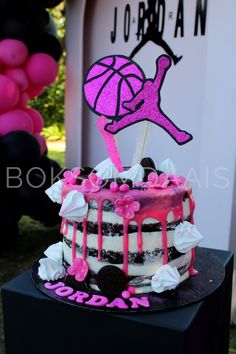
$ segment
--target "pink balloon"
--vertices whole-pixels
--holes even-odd
[[[26,108],[30,98],[29,99],[29,95],[25,92],[23,92],[20,94],[20,98],[19,101],[17,105],[17,107],[24,108]]]
[[[28,76],[31,82],[34,86],[47,86],[54,82],[56,78],[58,71],[58,64],[52,57],[47,54],[43,53],[36,53],[31,56],[27,61],[25,69]]]
[[[30,98],[34,98],[39,96],[43,93],[44,89],[44,86],[40,86],[36,87],[30,84],[29,85],[28,89],[27,87],[27,92]]]
[[[45,137],[39,134],[34,134],[35,138],[37,139],[39,143],[41,148],[41,152],[43,153],[47,150],[47,146]]]
[[[27,114],[31,117],[33,125],[33,133],[40,133],[42,130],[44,126],[44,120],[41,114],[37,110],[30,108],[28,108],[25,110]]]
[[[30,117],[27,113],[22,110],[18,109],[15,109],[8,112],[4,113],[0,115],[0,135],[2,136],[8,133],[16,130],[20,130],[27,131],[32,133],[33,131],[33,125],[32,121]]]
[[[28,50],[26,45],[22,42],[18,40],[12,39],[5,39],[0,42],[0,62],[6,66],[9,67],[17,67],[22,66],[25,62],[28,56]]]
[[[0,111],[7,111],[13,108],[17,103],[19,99],[19,90],[15,82],[11,79],[4,75],[0,75]]]
[[[6,75],[13,80],[14,80],[18,87],[19,87],[20,91],[25,91],[27,88],[29,84],[29,81],[26,74],[24,70],[20,68],[10,68],[12,69],[8,69],[5,71],[5,75]]]

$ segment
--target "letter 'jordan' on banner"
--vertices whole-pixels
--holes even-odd
[[[165,28],[167,24],[166,19],[173,21],[175,21],[174,32],[174,37],[184,37],[185,28],[184,27],[184,17],[186,8],[184,0],[179,0],[175,2],[178,3],[175,16],[172,10],[167,15],[166,0],[148,0],[146,5],[144,1],[140,1],[138,5],[137,31],[136,36],[138,43],[131,52],[130,58],[132,58],[149,42],[151,42],[163,49],[168,56],[170,56],[175,65],[182,59],[183,55],[179,55],[175,54],[173,49],[163,37]],[[207,0],[196,0],[195,9],[194,32],[194,36],[203,35],[205,35],[206,27],[207,5]],[[131,14],[131,5],[127,3],[124,12],[124,32],[123,34],[125,43],[129,41],[130,35],[131,22],[135,24],[136,20]],[[114,7],[114,22],[113,29],[111,32],[111,42],[115,44],[117,33],[117,24],[118,8]]]

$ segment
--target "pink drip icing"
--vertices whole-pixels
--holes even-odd
[[[65,219],[64,222],[64,230],[63,231],[64,235],[67,235],[68,233],[68,227],[69,223],[67,219]]]
[[[129,241],[129,236],[128,231],[129,219],[123,218],[123,270],[126,275],[128,275],[128,259]]]
[[[191,259],[191,263],[189,269],[189,274],[192,276],[194,276],[198,274],[198,270],[194,269],[195,252],[195,251],[194,247],[193,249],[192,247],[191,254],[192,252]]]
[[[191,217],[190,221],[193,225],[194,223],[193,215],[195,207],[195,203],[191,192],[187,191],[189,192],[187,192],[189,200],[190,216]]]
[[[86,260],[87,256],[87,219],[84,219],[83,222],[83,243],[82,247],[83,253],[83,260]]]
[[[62,218],[60,230],[60,233],[63,234],[65,224],[65,220],[67,219],[63,218]],[[62,198],[62,205],[63,203],[63,202],[66,196],[66,192],[64,188],[64,184],[63,183]]]
[[[137,240],[138,252],[141,254],[143,251],[143,244],[142,229],[142,223],[138,223],[138,229]]]
[[[194,201],[192,197],[190,184],[185,186],[177,186],[171,187],[161,190],[146,190],[144,196],[143,191],[130,189],[126,194],[131,196],[137,201],[141,202],[141,210],[134,215],[133,219],[129,219],[123,218],[123,228],[124,232],[123,239],[123,254],[124,259],[123,264],[123,271],[128,275],[128,259],[129,241],[128,226],[130,221],[135,221],[138,226],[137,245],[139,252],[142,252],[142,225],[146,218],[152,218],[159,221],[162,226],[162,235],[164,254],[163,264],[168,263],[168,246],[166,228],[168,214],[172,211],[174,215],[174,220],[184,220],[183,205],[183,198],[185,193],[188,192],[190,207],[191,221],[193,221]],[[93,193],[89,192],[85,193],[85,198],[88,203],[93,200],[98,204],[98,214],[97,218],[98,226],[98,260],[101,261],[101,254],[103,243],[102,226],[102,210],[104,201],[109,200],[114,206],[116,200],[124,197],[124,192],[118,191],[114,193],[109,189],[102,189],[99,193]],[[81,187],[76,185],[67,187],[67,193],[71,190],[79,190],[80,192]],[[85,223],[83,226],[84,231],[83,246],[85,246],[87,237],[86,238]],[[145,197],[145,205],[142,205]],[[84,253],[82,257],[86,257]],[[87,247],[83,247],[84,250]]]
[[[188,192],[189,203],[190,213],[190,217],[191,217],[190,221],[193,225],[194,224],[194,220],[193,215],[195,207],[195,203],[191,192]],[[198,274],[198,271],[195,269],[194,268],[195,253],[195,249],[193,248],[191,251],[191,260],[189,268],[189,273],[192,277],[193,276]]]
[[[173,210],[174,217],[175,221],[182,220],[180,221],[184,221],[184,217],[183,202],[180,205],[174,209]]]
[[[162,242],[164,251],[163,262],[164,265],[168,263],[168,245],[167,236],[166,225],[166,221],[161,223],[162,225]]]
[[[97,218],[98,228],[98,261],[100,262],[102,259],[101,253],[102,251],[103,243],[102,226],[102,214],[103,202],[99,202],[98,205],[98,214]]]
[[[73,228],[72,243],[72,259],[73,263],[76,258],[76,237],[77,227],[77,223],[75,222],[73,222]]]
[[[65,224],[65,220],[66,219],[62,218],[60,230],[60,233],[63,234],[63,232]]]

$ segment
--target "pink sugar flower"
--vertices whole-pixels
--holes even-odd
[[[149,188],[158,188],[163,189],[167,188],[169,182],[168,177],[165,173],[161,173],[158,177],[158,174],[154,172],[152,172],[148,175],[148,179],[147,183],[146,183]]]
[[[140,204],[137,200],[136,202],[132,196],[125,195],[123,199],[117,199],[115,203],[115,210],[116,214],[123,217],[128,219],[132,219],[134,216],[135,212],[138,212],[140,209]]]
[[[87,262],[81,258],[76,258],[74,261],[72,266],[68,267],[68,274],[70,275],[74,275],[76,280],[79,282],[80,282],[84,281],[88,273],[89,268]]]
[[[64,181],[66,184],[70,184],[75,185],[77,181],[77,178],[80,174],[81,173],[80,168],[77,167],[75,168],[71,171],[65,171],[63,175],[64,177]]]
[[[170,182],[173,182],[171,183],[175,186],[178,186],[183,185],[186,181],[187,180],[183,177],[182,176],[170,175],[168,178]]]
[[[85,192],[93,192],[93,193],[97,192],[101,189],[101,185],[102,181],[95,173],[90,173],[90,176],[89,174],[88,179],[83,180],[82,185],[82,190]]]

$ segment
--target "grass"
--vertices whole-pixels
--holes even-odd
[[[59,232],[59,226],[51,228],[47,228],[35,221],[27,217],[23,217],[20,221],[19,225],[20,231],[20,236],[15,244],[15,248],[10,251],[2,253],[0,257],[0,287],[13,278],[31,267],[31,266],[41,253],[51,244],[57,242],[61,239]],[[63,146],[60,142],[48,143],[49,151],[49,157],[58,161],[62,167],[64,165],[64,150]],[[230,349],[229,354],[236,354],[236,327],[232,327],[230,334]],[[4,354],[3,320],[2,318],[1,303],[1,297],[0,300],[0,354]]]

